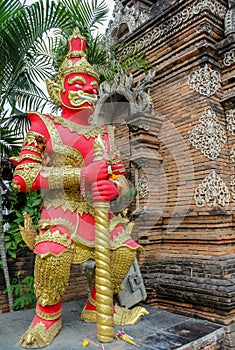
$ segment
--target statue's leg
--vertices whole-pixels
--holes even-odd
[[[124,246],[112,251],[111,252],[111,275],[113,290],[113,294],[119,292],[122,288],[122,283],[129,270],[133,263],[136,256],[136,251],[128,247]],[[138,306],[130,310],[126,308],[115,305],[114,308],[114,323],[122,325],[129,324],[135,324],[140,318],[148,313],[146,309],[142,307]],[[96,294],[95,287],[93,287],[90,294],[87,302],[81,313],[81,319],[87,322],[96,322]]]
[[[19,344],[25,348],[38,348],[46,346],[51,343],[62,327],[61,310],[62,303],[61,300],[67,288],[73,254],[71,247],[71,243],[67,240],[68,244],[64,244],[65,240],[58,230],[45,235],[39,235],[38,243],[36,243],[34,251],[36,255],[34,274],[35,280],[35,292],[37,300],[36,314],[30,326],[21,338]],[[48,240],[48,236],[50,236],[50,240]]]

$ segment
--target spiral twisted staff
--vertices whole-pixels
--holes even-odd
[[[109,203],[105,202],[94,202],[95,214],[95,231],[96,235],[95,240],[95,252],[96,272],[95,277],[96,297],[97,331],[97,337],[100,342],[112,342],[114,337],[113,303],[113,298],[111,278],[110,249],[109,226],[108,211],[109,213]],[[104,159],[105,153],[106,153],[103,141],[99,135],[94,144],[94,161]]]

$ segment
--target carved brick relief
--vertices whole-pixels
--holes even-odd
[[[150,13],[144,10],[140,10],[140,9],[134,6],[130,7],[126,6],[123,6],[122,2],[120,0],[116,0],[115,2],[113,14],[113,19],[114,20],[109,23],[108,32],[111,33],[123,23],[126,23],[128,27],[130,33],[145,23],[150,17]]]
[[[235,137],[235,109],[230,109],[225,112],[225,116],[226,116],[228,131],[229,129]]]
[[[194,196],[194,198],[198,207],[203,207],[207,205],[211,207],[216,207],[217,205],[224,206],[229,204],[230,196],[230,194],[228,188],[224,182],[217,173],[213,170],[202,182],[196,189]]]
[[[201,23],[199,26],[198,24],[197,31],[199,33],[205,32],[210,33],[212,29],[210,24],[208,22],[205,22]]]
[[[232,201],[235,202],[235,179],[234,177],[231,181],[231,185],[232,197]]]
[[[235,162],[235,148],[232,148],[230,151],[230,159],[233,161],[231,162]]]
[[[149,190],[149,185],[147,177],[142,175],[138,180],[138,186],[140,197],[143,198],[149,195],[150,189]]]
[[[140,47],[144,49],[147,46],[149,50],[153,45],[155,45],[157,40],[164,40],[170,35],[175,32],[182,29],[182,27],[186,26],[188,22],[198,15],[203,14],[204,11],[207,10],[223,19],[224,19],[227,11],[227,8],[219,3],[218,1],[212,0],[197,0],[192,4],[187,7],[183,10],[177,13],[157,27],[155,27],[142,36],[140,39],[135,42],[135,45]],[[121,58],[128,56],[128,53],[132,51],[132,45],[129,46],[123,49],[120,55]],[[111,36],[111,32],[109,29],[107,32],[107,36]],[[114,22],[118,24],[118,21]],[[114,17],[115,19],[115,12]]]
[[[191,132],[189,137],[191,143],[196,149],[201,151],[203,155],[211,160],[215,160],[218,156],[227,139],[226,133],[222,126],[219,124],[218,119],[211,107],[208,107],[200,118],[200,124],[197,124]]]
[[[206,96],[209,97],[218,91],[221,86],[221,76],[219,72],[212,69],[206,64],[205,65],[205,66],[196,71],[192,71],[189,75],[188,83],[190,88],[201,94]]]
[[[225,53],[223,60],[223,62],[225,66],[229,66],[234,63],[235,63],[235,50],[234,48],[229,51],[230,52]]]

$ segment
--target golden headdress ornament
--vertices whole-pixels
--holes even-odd
[[[75,73],[79,72],[86,73],[98,79],[99,78],[97,73],[88,61],[87,61],[85,52],[86,50],[86,38],[80,34],[79,28],[75,28],[72,34],[68,39],[68,52],[55,77],[54,81],[47,79],[46,83],[48,92],[51,98],[57,106],[61,106],[60,92],[63,90],[64,80],[67,75],[71,73]]]

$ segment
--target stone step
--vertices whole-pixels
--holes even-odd
[[[142,319],[134,326],[115,326],[115,333],[119,330],[123,330],[134,339],[139,349],[144,350],[214,350],[225,349],[223,348],[225,334],[224,329],[219,325],[205,321],[192,319],[181,315],[170,313],[166,311],[151,307],[147,307],[149,314]],[[69,302],[63,304],[63,328],[51,345],[46,348],[49,350],[75,350],[84,349],[82,343],[86,339],[101,345],[97,340],[96,331],[96,324],[86,323],[80,320],[80,313],[86,300],[82,299],[77,301]],[[20,337],[28,327],[34,315],[34,309],[19,311],[8,313],[0,314],[0,349],[9,350],[19,350],[18,341]],[[120,340],[114,340],[113,342],[104,344],[103,350],[130,350],[136,347]],[[86,348],[90,350],[99,348],[90,342]]]

